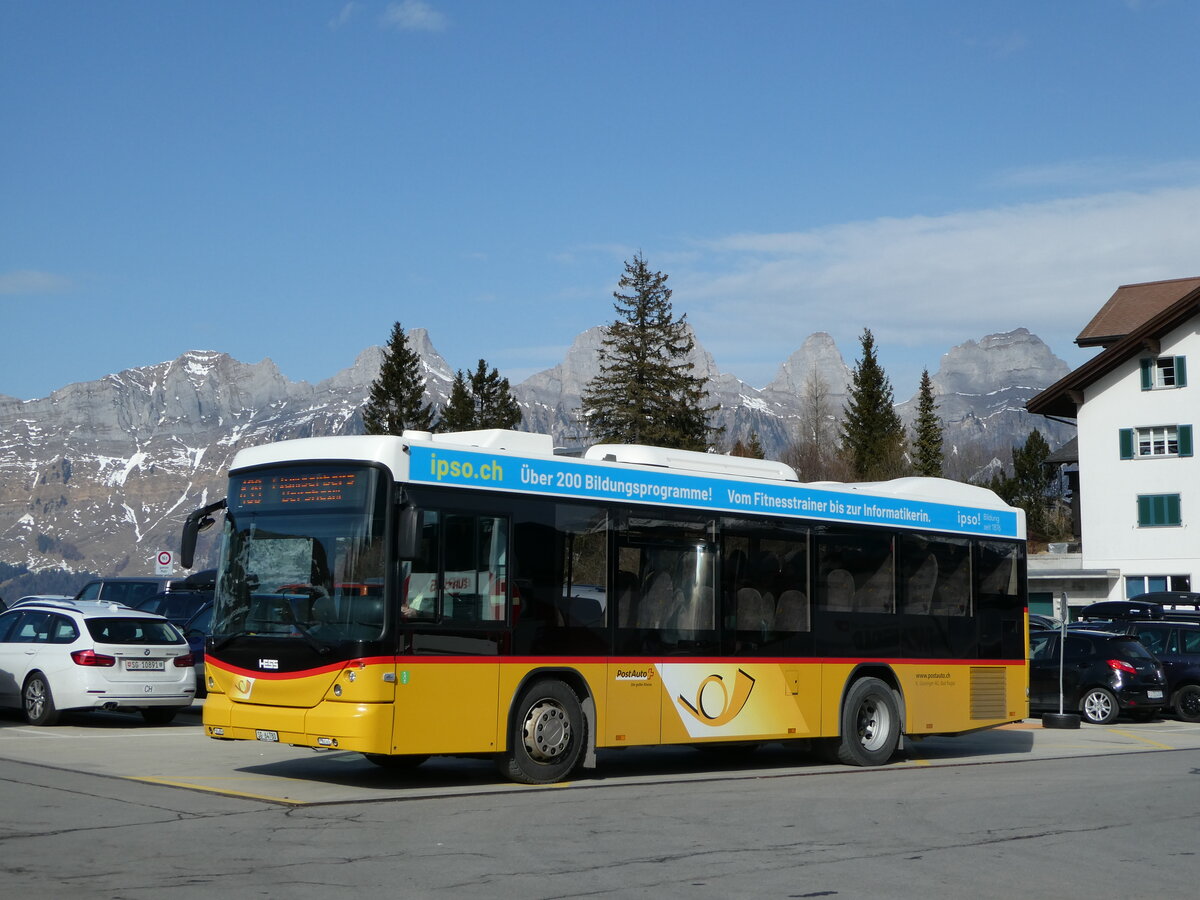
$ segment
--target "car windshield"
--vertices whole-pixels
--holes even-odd
[[[213,635],[223,636],[248,634],[302,637],[322,644],[342,640],[369,640],[380,636],[384,623],[384,583],[386,516],[386,490],[376,470],[366,467],[291,466],[279,472],[255,472],[252,477],[232,478],[213,619]],[[352,478],[358,481],[351,492],[336,493],[337,503],[326,500],[336,489],[287,503],[272,503],[271,484],[286,481],[294,494],[296,484],[336,482],[337,491]]]
[[[182,643],[183,638],[173,625],[165,621],[147,618],[105,618],[87,618],[86,625],[93,639],[98,642],[112,644],[134,644],[157,645]]]

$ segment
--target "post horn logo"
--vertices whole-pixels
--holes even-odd
[[[732,696],[722,676],[718,674],[713,674],[704,679],[698,686],[694,703],[690,702],[681,694],[678,699],[685,709],[701,723],[714,727],[726,724],[734,719],[745,706],[755,685],[755,679],[740,668],[735,677]]]

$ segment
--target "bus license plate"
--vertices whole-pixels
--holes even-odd
[[[125,669],[128,671],[165,671],[165,660],[161,659],[125,659]]]
[[[1147,695],[1148,699],[1163,699],[1163,692],[1160,690],[1148,690]]]
[[[256,730],[256,739],[260,741],[273,742],[279,742],[279,735],[277,731],[267,730]]]

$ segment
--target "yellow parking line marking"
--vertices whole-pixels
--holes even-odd
[[[298,806],[308,805],[307,801],[300,801],[292,798],[240,791],[180,780],[148,776],[124,776],[129,780],[165,786],[169,786],[202,791],[228,796]]]
[[[1137,734],[1122,730],[1112,729],[1112,733],[1118,734],[1132,739],[1137,740],[1154,747],[1167,750],[1177,749],[1170,745],[1149,739]]]

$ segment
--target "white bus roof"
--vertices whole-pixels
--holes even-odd
[[[1025,538],[1024,513],[1007,505],[987,488],[936,478],[910,477],[876,483],[801,483],[793,469],[779,462],[638,445],[596,444],[580,458],[555,455],[550,435],[494,429],[442,434],[408,431],[401,436],[342,436],[295,439],[239,450],[230,472],[264,465],[308,461],[360,461],[385,465],[399,481],[593,499],[626,500],[734,513],[773,514],[828,520],[871,521],[869,514],[882,516],[875,524],[892,524],[911,528],[985,534],[995,528],[1000,536]],[[495,455],[496,472],[512,467],[503,481],[458,476],[473,464],[459,461],[457,471],[447,462],[462,453]],[[604,473],[587,477],[604,488],[589,491],[577,472]],[[571,472],[573,480],[561,481],[562,472]],[[943,514],[934,507],[961,510]],[[933,520],[922,510],[934,509]],[[970,511],[985,511],[982,517]]]

